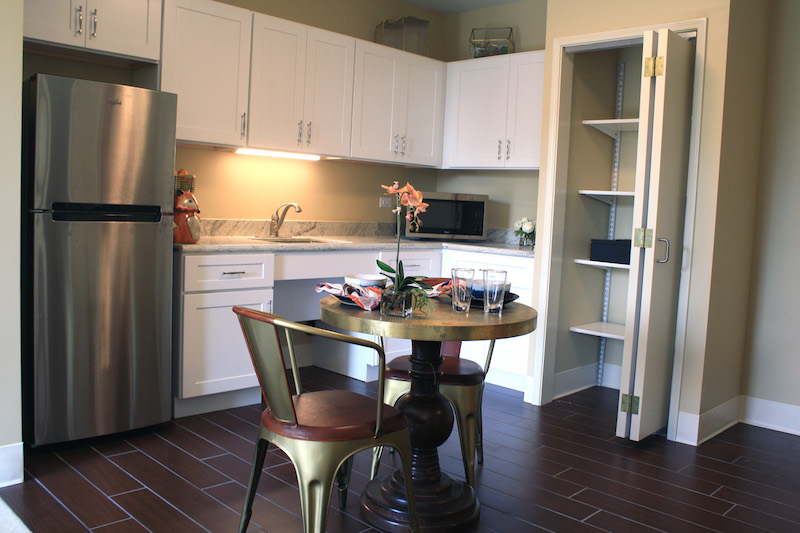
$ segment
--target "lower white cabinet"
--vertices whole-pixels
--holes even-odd
[[[444,250],[442,256],[442,275],[449,276],[451,268],[475,268],[475,278],[482,279],[481,269],[498,269],[507,271],[507,279],[510,283],[510,292],[519,296],[517,302],[533,307],[534,294],[533,285],[533,272],[534,258],[485,253],[450,250]],[[525,335],[496,341],[487,382],[518,390],[524,390],[532,336],[536,331]],[[490,341],[468,341],[462,343],[461,356],[484,365]],[[471,308],[470,313],[481,313],[482,309]]]
[[[175,397],[184,399],[256,387],[258,383],[237,317],[231,310],[236,305],[264,311],[272,311],[274,275],[274,256],[270,254],[218,254],[181,256],[176,256],[175,311]]]

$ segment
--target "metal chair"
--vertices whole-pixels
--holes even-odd
[[[418,531],[411,470],[411,447],[407,418],[397,410],[383,403],[383,380],[385,357],[383,347],[369,341],[285,320],[278,316],[237,306],[232,309],[238,316],[267,407],[262,414],[255,455],[241,517],[239,532],[246,532],[252,513],[252,507],[269,442],[283,450],[294,464],[298,478],[305,533],[324,533],[334,478],[339,482],[340,507],[346,494],[353,454],[377,446],[391,446],[401,454],[412,531]],[[378,386],[378,401],[350,391],[330,390],[303,393],[298,373],[292,331],[372,348],[377,351],[381,364],[380,379]],[[281,331],[285,336],[296,394],[292,395],[286,372],[280,338]]]
[[[485,378],[490,366],[495,341],[491,339],[484,367],[472,361],[460,358],[461,341],[443,341],[441,352],[443,359],[439,381],[439,391],[446,397],[453,407],[458,428],[466,481],[473,487],[475,486],[475,455],[479,464],[483,464],[482,429],[482,400]],[[390,361],[386,367],[384,380],[385,400],[388,405],[394,405],[404,395],[410,391],[410,375],[411,365],[410,356],[401,356]],[[373,458],[371,474],[374,479],[380,465],[382,449],[377,447],[373,452]]]

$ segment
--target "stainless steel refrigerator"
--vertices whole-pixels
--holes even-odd
[[[171,323],[172,221],[176,110],[176,95],[131,87],[39,74],[25,84],[23,131],[23,416],[27,443],[35,446],[97,436],[153,425],[171,419]]]

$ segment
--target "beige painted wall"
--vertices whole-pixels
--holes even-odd
[[[0,447],[21,443],[20,314],[20,171],[21,129],[22,36],[23,0],[7,0],[3,6],[3,15],[0,19],[0,162],[0,226],[3,232],[4,252],[0,258],[0,275],[3,297],[0,301],[0,336],[2,343],[0,354],[0,432]],[[0,477],[10,479],[22,477],[22,465],[0,464]]]
[[[466,59],[470,57],[470,35],[473,28],[513,27],[515,52],[542,50],[545,46],[545,40],[547,0],[523,0],[490,8],[480,9],[464,13],[450,15],[446,17],[445,24],[447,39],[444,45],[444,59],[448,61]]]
[[[698,184],[691,285],[682,387],[679,407],[681,411],[697,414],[701,412],[706,358],[723,357],[711,343],[708,330],[715,234],[725,228],[717,228],[717,208],[723,126],[723,117],[727,60],[729,0],[676,0],[669,2],[658,0],[645,0],[634,2],[624,2],[585,0],[560,0],[549,3],[547,15],[547,59],[544,79],[550,80],[552,65],[551,57],[554,38],[662,24],[700,18],[708,18],[708,40],[705,52],[706,62],[699,167],[700,180]],[[746,316],[745,309],[718,307],[718,318],[744,324]],[[543,165],[547,164],[550,85],[545,84],[545,95]],[[541,270],[541,256],[537,254],[536,276]],[[540,180],[540,198],[544,198],[544,180]],[[543,205],[537,211],[543,213]]]
[[[797,266],[800,262],[800,240],[797,235],[800,219],[797,208],[800,203],[800,181],[798,174],[800,167],[800,96],[800,48],[797,41],[797,29],[800,24],[800,3],[795,0],[775,0],[771,19],[769,61],[766,76],[767,91],[765,96],[764,129],[760,172],[758,216],[756,227],[755,266],[752,287],[752,311],[749,360],[744,373],[744,393],[752,397],[800,406],[800,388],[796,382],[800,372],[798,349],[800,338],[798,303],[800,299]]]
[[[350,162],[338,160],[312,162],[278,158],[242,155],[203,148],[179,147],[176,154],[176,168],[184,168],[196,175],[195,192],[203,218],[267,219],[278,206],[287,202],[298,202],[303,209],[302,213],[289,212],[288,217],[293,220],[354,221],[391,222],[395,220],[390,208],[378,208],[378,199],[383,193],[382,184],[389,185],[395,180],[404,184],[408,181],[419,190],[435,190],[435,170]]]

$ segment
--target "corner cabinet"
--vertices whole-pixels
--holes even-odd
[[[161,66],[161,90],[178,94],[176,137],[178,141],[188,141],[220,145],[241,146],[245,145],[250,59],[252,13],[247,10],[209,0],[164,0],[164,12]]]
[[[350,153],[355,38],[262,14],[254,13],[253,24],[249,117],[247,144],[251,148],[272,149],[345,157]]]
[[[258,382],[237,318],[232,311],[233,306],[238,305],[262,311],[272,311],[274,276],[274,256],[270,254],[229,254],[185,255],[175,252],[174,317],[173,327],[175,376],[174,393],[179,400],[256,387]]]
[[[535,51],[452,62],[447,64],[447,106],[445,120],[444,168],[499,168],[538,169],[540,165],[544,72],[544,51]]]
[[[643,32],[635,47],[629,39],[621,42],[569,40],[570,46],[555,43],[554,77],[562,80],[551,104],[555,127],[550,136],[555,149],[545,200],[553,221],[546,219],[542,242],[542,312],[539,333],[543,339],[543,368],[553,368],[553,396],[557,396],[597,384],[620,389],[616,436],[639,440],[667,426],[676,328],[692,105],[692,72],[695,49],[693,42],[667,30]],[[630,263],[626,264],[593,261],[589,255],[591,239],[631,239]]]
[[[350,156],[354,158],[414,165],[441,166],[446,66],[443,62],[378,44],[359,40],[356,44],[352,144]]]
[[[161,0],[25,0],[23,34],[25,39],[57,44],[157,61],[160,54]]]

